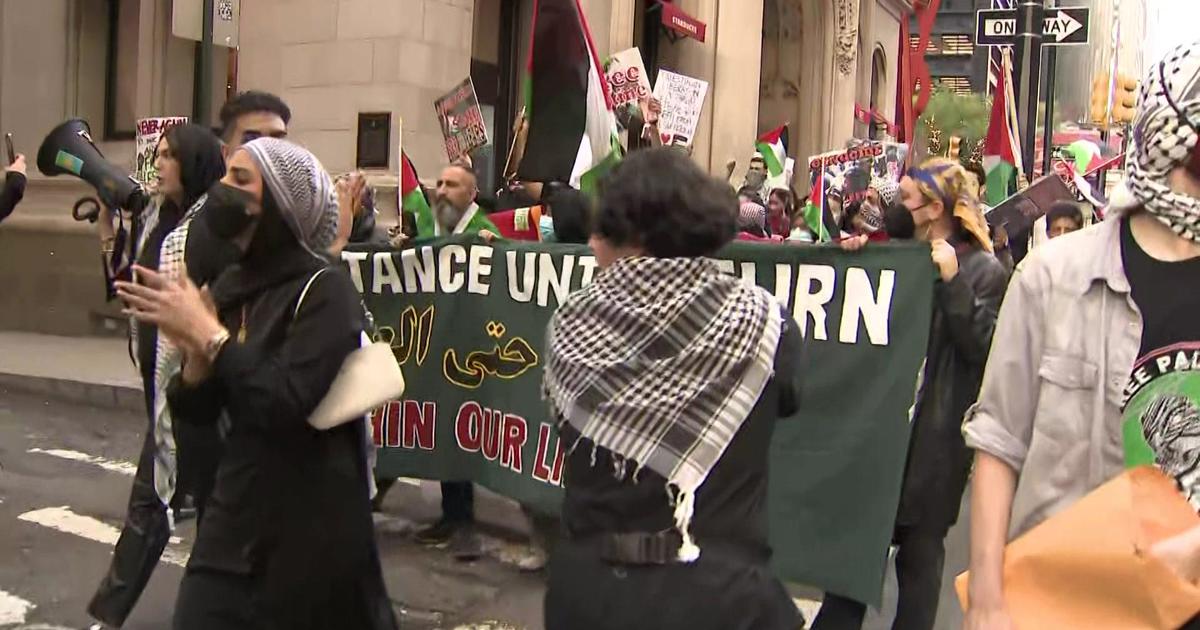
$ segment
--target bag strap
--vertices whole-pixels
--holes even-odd
[[[303,289],[297,301],[293,314],[293,320],[297,316],[305,297],[316,280],[322,273],[328,269],[328,267],[324,267],[313,274],[309,279]]]

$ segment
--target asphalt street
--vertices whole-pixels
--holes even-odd
[[[71,405],[7,391],[0,392],[0,627],[45,630],[88,627],[87,603],[108,566],[112,547],[123,521],[136,456],[141,443],[143,419],[129,413]],[[541,577],[523,574],[499,559],[510,557],[518,545],[512,532],[486,531],[490,558],[467,564],[454,562],[444,551],[414,546],[408,535],[414,524],[435,519],[439,508],[436,484],[399,483],[388,496],[385,511],[389,516],[376,522],[380,548],[390,595],[406,628],[451,628],[494,622],[491,627],[540,629],[542,589]],[[180,524],[148,587],[125,627],[130,630],[161,630],[169,627],[177,589],[194,534],[193,521]],[[524,524],[519,508],[493,496],[482,496],[477,507],[482,519]]]
[[[9,391],[0,391],[0,629],[42,630],[85,628],[92,623],[84,609],[105,571],[123,519],[135,461],[141,442],[145,419],[135,414],[69,404]],[[437,483],[406,480],[388,494],[384,517],[377,519],[377,534],[389,592],[405,628],[513,628],[541,630],[542,576],[521,573],[510,563],[528,527],[517,505],[485,492],[477,494],[477,511],[489,556],[475,563],[457,563],[443,550],[421,548],[409,536],[416,524],[434,521],[440,509]],[[158,630],[169,628],[174,601],[194,532],[192,521],[181,524],[125,629]],[[946,575],[937,630],[958,630],[962,619],[952,589],[952,578],[966,566],[966,524],[963,518],[947,539]],[[869,613],[867,630],[887,630],[895,604],[895,578],[889,574],[883,609]],[[811,619],[816,603],[800,602]],[[798,597],[813,597],[812,591],[799,590]]]

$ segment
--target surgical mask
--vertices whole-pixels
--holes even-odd
[[[555,237],[553,217],[542,215],[539,220],[539,230],[543,240],[550,240]]]
[[[210,188],[203,213],[206,224],[214,236],[226,240],[231,240],[243,232],[253,222],[254,217],[248,213],[248,206],[252,199],[249,193],[221,182],[217,182]]]

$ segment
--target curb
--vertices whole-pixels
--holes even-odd
[[[138,413],[140,420],[145,411],[145,401],[141,388],[117,385],[89,383],[58,378],[0,373],[0,391],[12,391],[28,394],[45,396],[56,401]]]

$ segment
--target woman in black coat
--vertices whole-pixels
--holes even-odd
[[[109,569],[88,606],[89,615],[113,627],[120,627],[132,610],[158,562],[171,534],[167,510],[187,493],[197,498],[197,506],[202,505],[213,475],[220,442],[215,427],[157,426],[155,375],[161,349],[155,324],[135,321],[136,354],[148,416],[148,427],[129,499],[126,520]],[[161,264],[163,239],[178,225],[188,210],[203,203],[205,192],[224,175],[225,167],[219,140],[205,127],[190,124],[171,127],[163,136],[156,150],[155,164],[158,174],[156,201],[138,219],[143,222],[137,262],[146,269],[157,270]]]
[[[685,155],[669,147],[631,153],[608,177],[590,240],[600,272],[556,312],[549,329],[545,389],[565,444],[571,445],[564,466],[563,539],[553,547],[545,605],[546,630],[794,630],[801,625],[794,603],[769,568],[771,551],[767,538],[768,449],[776,420],[796,414],[800,333],[769,293],[721,272],[710,256],[734,237],[736,201],[727,185],[704,174]]]
[[[330,178],[310,152],[286,141],[264,138],[246,144],[230,158],[227,176],[210,193],[203,219],[213,235],[236,244],[244,256],[211,285],[211,300],[188,282],[169,284],[149,273],[150,289],[122,283],[118,286],[138,319],[155,323],[185,351],[183,372],[172,381],[168,396],[173,416],[184,422],[211,424],[226,416],[230,427],[215,484],[180,590],[173,626],[180,630],[223,628],[390,630],[396,627],[375,547],[368,491],[364,423],[351,421],[321,432],[309,426],[307,419],[328,390],[346,357],[359,347],[364,321],[360,299],[345,269],[331,264],[324,255],[336,233],[338,212]]]

